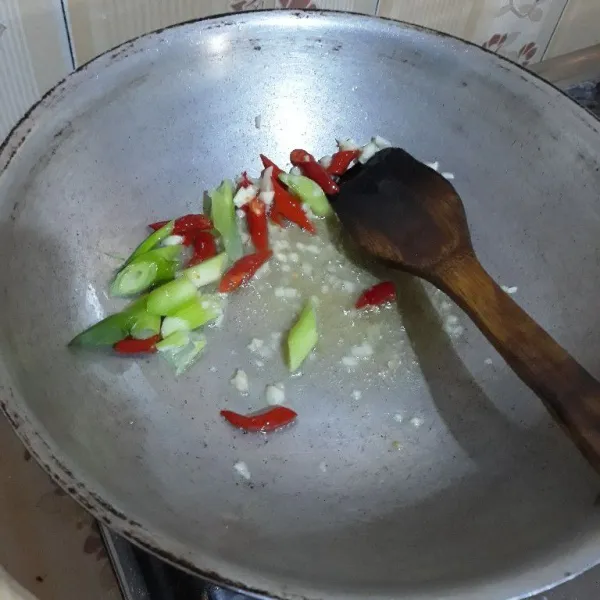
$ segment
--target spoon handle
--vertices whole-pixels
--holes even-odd
[[[431,281],[451,297],[467,314],[502,356],[515,373],[539,396],[556,421],[564,428],[593,467],[600,472],[600,383],[504,292],[485,270],[473,254],[466,254],[437,270]]]

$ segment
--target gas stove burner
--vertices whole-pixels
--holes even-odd
[[[186,573],[166,563],[133,545],[104,526],[100,526],[103,539],[123,595],[124,600],[179,600],[183,598],[187,600],[252,600],[243,594],[224,589]]]
[[[252,600],[244,595],[234,592],[229,591],[219,587],[212,585],[207,585],[203,592],[201,600]]]

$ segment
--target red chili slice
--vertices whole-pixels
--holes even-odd
[[[285,221],[282,215],[278,212],[274,201],[269,210],[269,218],[271,222],[281,227],[285,227]]]
[[[326,171],[331,175],[340,176],[346,172],[352,162],[358,158],[360,154],[360,150],[348,150],[344,151],[339,151],[332,156],[331,162]]]
[[[161,337],[160,335],[155,335],[155,336],[142,340],[135,339],[130,337],[124,339],[116,343],[113,347],[116,352],[122,354],[130,354],[153,353],[157,352],[156,343],[160,341]]]
[[[264,155],[260,154],[261,160],[265,169],[272,167],[272,180],[274,187],[274,192],[277,193],[277,186],[279,183],[278,176],[285,171],[281,169],[272,161]],[[269,218],[272,222],[281,227],[285,226],[284,216],[278,211],[277,204],[274,200],[269,210]]]
[[[214,236],[209,231],[200,231],[195,234],[193,241],[194,253],[187,266],[193,266],[217,255],[217,248]]]
[[[192,230],[209,230],[213,228],[212,222],[205,214],[188,214],[176,219],[174,224],[173,235],[181,235],[187,233]],[[168,223],[170,221],[160,221],[149,225],[150,228],[156,231]]]
[[[250,179],[247,174],[247,171],[243,171],[245,172],[242,172],[239,184],[239,187],[246,188],[251,186],[252,185],[252,181]]]
[[[287,191],[278,178],[278,174],[285,172],[269,159],[261,154],[261,159],[265,168],[273,167],[272,181],[273,183],[274,199],[269,214],[271,221],[282,227],[285,225],[283,219],[287,219],[306,231],[312,234],[316,234],[316,229],[295,197]]]
[[[316,231],[315,227],[309,218],[299,202],[291,193],[287,191],[279,181],[274,181],[274,199],[273,204],[278,215],[294,223],[306,231],[314,235]]]
[[[246,212],[249,233],[254,246],[257,252],[265,251],[269,248],[268,229],[266,206],[264,202],[258,198],[254,198],[247,204],[248,208]]]
[[[260,153],[260,157],[262,162],[265,169],[271,167],[273,167],[273,179],[275,180],[279,175],[280,174],[284,172],[283,170],[279,168],[276,164],[264,155]]]
[[[396,298],[396,290],[394,284],[389,281],[385,281],[377,284],[363,292],[356,302],[355,307],[359,309],[371,306],[378,306],[389,302],[393,302]]]
[[[233,426],[248,432],[270,432],[287,425],[293,422],[297,418],[297,413],[289,408],[282,406],[275,406],[253,413],[244,415],[228,410],[223,410],[219,413]]]
[[[224,293],[232,292],[249,281],[254,276],[257,271],[266,261],[270,259],[272,255],[272,251],[269,250],[247,255],[236,261],[233,265],[224,275],[219,285],[219,292]]]
[[[339,187],[322,165],[316,161],[314,157],[304,150],[296,149],[291,152],[290,157],[291,163],[295,166],[299,167],[304,175],[319,185],[327,195],[334,195],[339,193]]]

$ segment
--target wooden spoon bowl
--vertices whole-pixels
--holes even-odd
[[[343,225],[355,242],[367,253],[391,266],[414,274],[430,282],[450,296],[467,314],[521,379],[539,396],[556,420],[568,433],[591,464],[600,472],[600,383],[505,293],[480,264],[473,249],[463,203],[453,186],[441,175],[399,148],[389,148],[379,152],[363,166],[357,165],[347,172],[342,179],[340,192],[331,202]]]

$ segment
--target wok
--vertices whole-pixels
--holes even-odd
[[[217,414],[224,402],[239,403],[228,381],[252,336],[270,331],[268,307],[260,309],[248,290],[231,298],[228,310],[244,317],[229,319],[202,362],[178,380],[158,360],[132,361],[104,354],[70,353],[65,344],[75,333],[117,307],[105,292],[116,263],[112,253],[127,253],[147,222],[196,210],[203,190],[257,163],[260,151],[283,163],[290,149],[299,146],[325,154],[340,135],[363,140],[378,132],[425,161],[439,160],[443,170],[454,171],[482,264],[501,282],[518,288],[516,299],[596,376],[600,375],[599,174],[600,137],[596,120],[554,88],[510,62],[451,37],[395,22],[334,13],[262,12],[204,20],[157,32],[120,46],[78,70],[48,94],[14,130],[0,152],[0,280],[2,284],[0,372],[2,408],[24,442],[52,477],[96,516],[138,544],[187,570],[255,594],[289,599],[308,598],[507,599],[548,587],[594,565],[600,558],[599,481],[533,395],[514,376],[477,331],[462,318],[462,335],[447,333],[437,309],[447,301],[406,276],[402,281],[396,334],[403,337],[402,363],[391,386],[373,384],[360,402],[352,402],[345,372],[311,370],[288,387],[301,417],[296,427],[266,438],[232,432]],[[252,373],[255,389],[284,376],[282,365]],[[246,461],[253,479],[245,483],[232,470],[238,460]],[[254,319],[243,310],[254,302]]]

